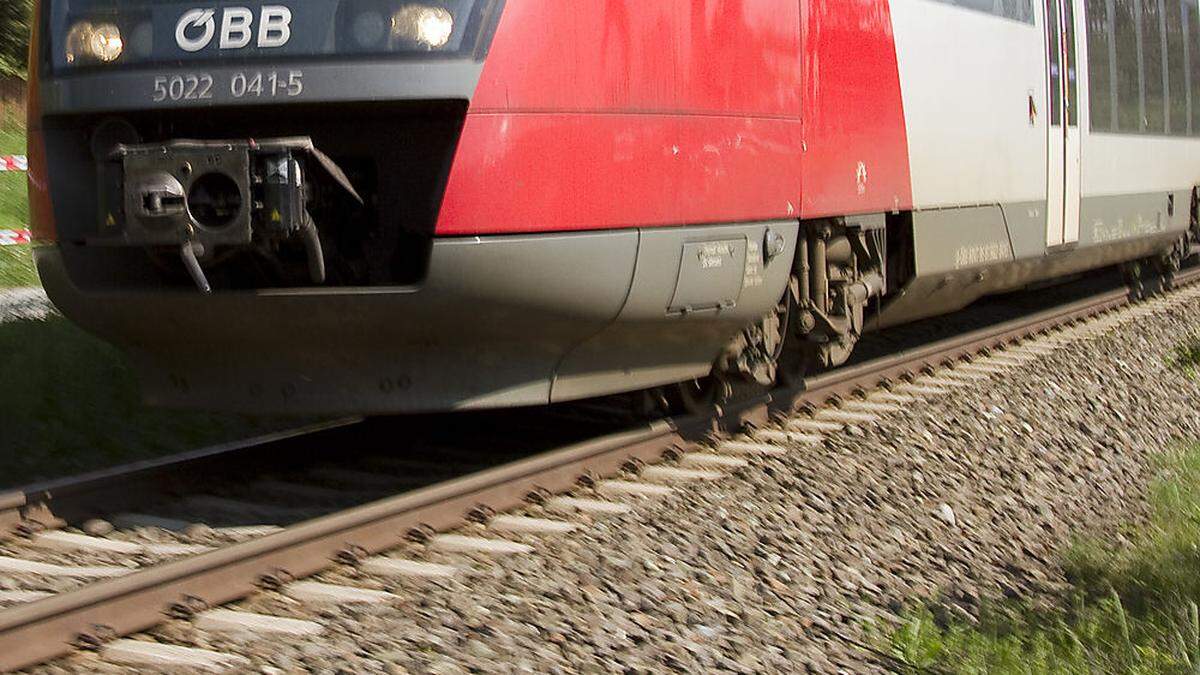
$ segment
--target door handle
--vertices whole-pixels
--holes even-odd
[[[1029,120],[1030,126],[1036,126],[1038,115],[1038,108],[1032,92],[1028,93],[1028,102]]]

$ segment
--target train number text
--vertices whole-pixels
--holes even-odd
[[[189,75],[163,76],[156,77],[154,81],[153,101],[157,103],[168,101],[191,101],[208,100],[213,98],[214,79],[212,75],[206,74],[187,74]]]
[[[304,92],[303,75],[302,71],[293,70],[286,73],[278,72],[241,72],[234,75],[230,83],[230,93],[235,99],[250,98],[298,97]]]

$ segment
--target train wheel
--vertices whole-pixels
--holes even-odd
[[[633,416],[638,419],[648,419],[673,413],[669,393],[664,386],[645,390],[631,397],[630,402],[630,409]]]
[[[793,276],[786,292],[774,310],[742,335],[736,348],[719,363],[719,370],[729,374],[729,381],[743,382],[752,389],[769,389],[778,386],[796,386],[802,383],[805,376],[820,363],[821,354],[816,345],[807,339],[814,326],[804,324],[804,318],[810,315],[802,311],[799,301],[799,281]]]
[[[750,384],[769,389],[778,384],[784,354],[792,341],[791,334],[794,305],[791,293],[787,293],[774,312],[764,318],[742,336],[742,346],[736,357],[731,359],[724,369],[737,374],[738,378]]]
[[[1141,260],[1128,263],[1121,266],[1121,271],[1127,286],[1128,286],[1130,299],[1136,301],[1144,300],[1148,295],[1147,285],[1145,279],[1145,270]]]
[[[1186,257],[1187,239],[1182,239],[1168,252],[1155,259],[1153,267],[1159,280],[1158,289],[1161,293],[1175,289],[1175,277],[1182,267],[1182,261]]]
[[[686,414],[697,415],[708,413],[715,407],[727,401],[731,395],[732,389],[728,381],[714,371],[714,374],[675,385],[669,391],[673,410]]]
[[[802,337],[797,337],[794,344],[789,346],[781,358],[779,367],[777,384],[781,387],[790,388],[798,388],[803,386],[807,378],[820,371],[822,367],[822,352],[820,344],[804,341]]]
[[[798,280],[793,277],[789,290],[783,302],[781,311],[785,314],[787,330],[777,356],[777,370],[776,383],[782,387],[797,387],[803,384],[805,378],[819,367],[821,355],[818,345],[806,339],[814,326],[804,324],[805,313],[801,311],[798,300]]]
[[[741,334],[714,366],[711,375],[675,385],[668,389],[674,409],[691,414],[704,413],[734,397],[757,395],[777,386],[794,387],[801,386],[807,374],[819,367],[827,356],[828,347],[807,340],[813,326],[804,324],[805,312],[800,311],[797,279],[793,278],[786,293],[773,312]]]
[[[788,345],[781,356],[777,372],[777,384],[782,387],[799,387],[808,375],[814,371],[819,354],[812,344],[804,342],[798,336],[792,345]]]
[[[1176,275],[1181,268],[1187,246],[1185,241],[1180,241],[1170,250],[1157,256],[1129,262],[1121,266],[1121,271],[1130,290],[1130,297],[1134,300],[1144,300],[1174,289]]]

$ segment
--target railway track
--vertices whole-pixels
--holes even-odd
[[[304,580],[335,565],[348,565],[382,578],[423,578],[454,574],[454,567],[421,560],[423,549],[484,556],[527,552],[526,538],[569,532],[580,513],[595,517],[627,511],[638,499],[669,494],[678,484],[721,477],[759,456],[780,454],[950,390],[984,381],[1081,337],[1199,294],[1200,270],[1180,275],[1181,291],[1131,307],[1124,291],[1115,291],[877,359],[809,380],[802,389],[776,392],[700,416],[659,421],[614,431],[611,421],[578,428],[579,438],[563,438],[532,417],[519,444],[482,431],[473,438],[488,439],[487,454],[433,444],[438,463],[395,453],[395,441],[380,441],[378,431],[348,420],[231,448],[222,448],[0,495],[0,532],[13,532],[0,546],[0,670],[20,669],[80,650],[97,650],[103,660],[134,666],[178,666],[218,669],[247,665],[240,656],[121,638],[171,619],[191,620],[205,630],[300,635],[321,628],[310,622],[220,608],[264,589],[281,591],[301,603],[387,602],[395,597],[377,589],[316,583]],[[338,464],[339,450],[374,444],[350,469]],[[239,490],[225,490],[205,473],[218,466],[217,476],[240,476]],[[529,457],[526,442],[540,433],[546,451]],[[532,504],[538,517],[505,514]],[[302,475],[284,468],[307,455]],[[444,425],[444,418],[421,423]]]

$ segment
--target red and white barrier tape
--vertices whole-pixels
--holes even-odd
[[[0,156],[0,172],[24,172],[28,170],[28,161],[26,156]]]
[[[0,247],[27,244],[31,242],[31,232],[27,229],[0,229]],[[25,172],[28,168],[27,156],[0,156],[0,172]]]
[[[14,230],[6,230],[0,229],[0,247],[5,246],[13,246],[31,243],[31,233],[28,229]]]

